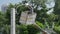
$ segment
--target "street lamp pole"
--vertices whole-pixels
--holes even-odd
[[[11,34],[15,34],[15,8],[12,8],[11,11]]]

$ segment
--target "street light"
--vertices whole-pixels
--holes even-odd
[[[34,9],[32,4],[27,3],[24,5],[29,6],[30,10],[30,12],[32,15],[34,10],[32,9]]]
[[[11,34],[15,34],[15,14],[17,11],[15,10],[15,8],[13,8],[11,9]],[[26,6],[30,6],[30,9],[31,11],[29,11],[31,14],[33,14],[33,6],[32,5],[30,5],[27,3],[25,4]],[[26,22],[28,17],[28,13],[26,17]],[[16,7],[16,9],[20,6]],[[36,17],[36,14],[34,16]],[[32,18],[34,18],[35,21],[35,18],[33,17]],[[32,16],[33,16],[33,15]]]
[[[22,24],[27,24],[25,25],[34,24],[35,23],[36,13],[33,12],[33,8],[34,9],[32,4],[30,3],[24,3],[25,7],[27,7],[31,10],[27,11],[25,11],[21,13],[21,16],[19,22]]]

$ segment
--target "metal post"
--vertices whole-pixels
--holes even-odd
[[[12,8],[11,11],[11,34],[15,34],[15,8]]]

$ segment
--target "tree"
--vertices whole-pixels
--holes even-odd
[[[10,3],[10,5],[9,5],[7,10],[5,14],[5,18],[7,19],[5,23],[9,25],[10,25],[11,17],[10,19],[11,15],[11,8],[14,8],[14,5]]]
[[[59,19],[60,15],[60,0],[56,0],[55,2],[54,13],[54,14],[58,15],[58,19],[60,22],[60,17]]]
[[[58,15],[58,22],[60,25],[60,0],[55,0],[55,5],[54,10],[54,14]]]
[[[55,4],[54,11],[55,14],[60,15],[60,0],[55,0]]]
[[[5,24],[6,20],[5,16],[1,11],[0,14],[0,25],[1,27]]]

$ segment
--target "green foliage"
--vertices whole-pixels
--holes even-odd
[[[27,27],[28,31],[28,34],[36,34],[40,32],[38,28],[34,25],[28,25]]]
[[[2,33],[5,34],[10,34],[10,25],[3,25],[2,29],[3,27],[3,29]]]
[[[1,32],[0,34],[1,34],[1,33],[4,34],[10,34],[10,25],[4,25],[0,28],[0,32]]]
[[[55,0],[55,5],[54,10],[54,14],[59,15],[60,15],[60,0]]]
[[[27,27],[26,25],[17,25],[16,28],[16,34],[28,34]]]
[[[40,26],[42,28],[46,28],[44,27],[46,26],[41,23],[37,21],[36,20],[36,24]]]
[[[22,11],[29,11],[30,9],[29,6],[22,5],[23,3],[19,3],[19,4],[13,5],[11,4],[8,6],[7,12],[3,14],[2,12],[0,12],[0,31],[2,31],[3,34],[10,34],[10,20],[11,20],[11,18],[10,19],[11,15],[10,16],[11,8],[16,8],[17,13],[16,13],[16,34],[37,34],[39,32],[40,32],[39,29],[35,26],[34,25],[28,25],[27,27],[26,25],[20,25],[19,20],[20,19],[20,16]],[[46,0],[39,0],[37,1],[37,0],[31,0],[31,3],[34,3],[35,5],[34,6],[37,6],[36,8],[34,8],[34,12],[36,12],[37,13],[37,17],[36,17],[36,24],[39,25],[41,28],[45,28],[47,24],[49,26],[50,23],[52,25],[53,21],[55,24],[54,26],[55,26],[54,30],[59,34],[60,34],[60,15],[58,15],[58,14],[60,14],[60,8],[59,7],[60,7],[60,5],[59,4],[60,2],[59,2],[60,0],[58,0],[56,1],[56,4],[54,9],[55,11],[54,12],[55,14],[50,14],[50,15],[48,15],[46,13],[48,10],[46,9],[46,5],[45,5]],[[42,7],[42,9],[41,10],[37,10],[38,6]],[[57,14],[56,16],[55,14]],[[20,6],[18,7],[18,6]],[[59,11],[57,12],[57,11]],[[30,1],[30,0],[29,0]],[[33,2],[34,1],[34,2]],[[46,20],[46,21],[45,21]],[[55,22],[56,22],[56,23]],[[45,23],[46,23],[46,24]],[[45,25],[44,24],[45,24]]]
[[[40,6],[44,8],[46,7],[45,2],[48,0],[37,0],[39,1],[35,0],[27,0],[30,1],[31,4],[36,4],[33,6],[38,6],[36,7],[37,9],[39,5]]]
[[[60,34],[60,26],[55,26],[54,30],[59,34]]]
[[[16,25],[16,34],[36,34],[40,32],[38,28],[35,27],[37,26],[31,25],[27,25],[29,26],[23,25]],[[3,25],[5,26],[1,27],[0,32],[1,30],[2,34],[10,34],[11,28],[10,30],[10,25]]]
[[[6,20],[5,16],[1,11],[0,14],[0,27],[4,26],[2,25],[6,23],[3,23],[7,21]]]

